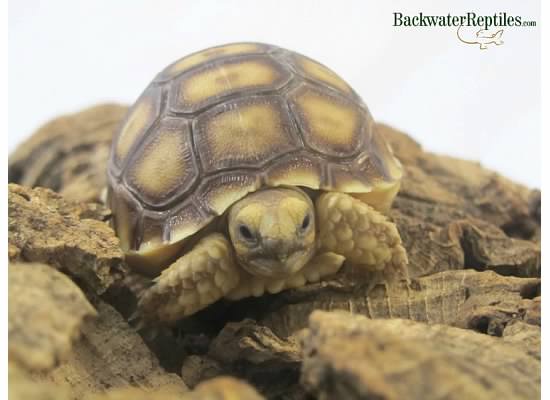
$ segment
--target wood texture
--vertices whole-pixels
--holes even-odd
[[[81,325],[88,319],[96,316],[96,311],[81,291],[67,276],[44,264],[34,263],[12,263],[8,269],[8,306],[9,359],[20,364],[33,371],[50,370],[69,356],[73,342],[79,338]]]
[[[429,325],[401,319],[383,320],[374,320],[345,313],[329,313],[317,311],[310,316],[310,329],[304,339],[304,356],[301,381],[321,399],[345,398],[350,399],[362,399],[366,398],[387,399],[420,398],[428,400],[435,399],[534,399],[540,397],[540,372],[537,360],[509,343],[498,338],[444,325]]]
[[[8,212],[9,220],[8,227],[9,257],[10,261],[44,262],[68,273],[75,279],[83,282],[98,293],[102,293],[125,275],[126,267],[123,261],[124,255],[119,246],[119,242],[112,230],[103,220],[109,214],[108,210],[97,204],[85,204],[68,201],[53,191],[42,188],[31,189],[11,183],[8,187]]]

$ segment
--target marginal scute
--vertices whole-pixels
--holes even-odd
[[[370,149],[371,157],[377,159],[377,165],[371,167],[371,170],[380,173],[383,171],[386,175],[386,180],[391,181],[397,181],[401,179],[403,171],[400,161],[395,157],[389,143],[382,138],[382,137],[379,131],[373,128],[372,130],[372,137],[369,145]],[[371,123],[374,127],[374,122]]]
[[[175,243],[188,237],[195,233],[210,221],[214,216],[207,217],[201,213],[198,206],[189,199],[173,211],[171,215],[168,219],[164,229],[163,237],[170,243]]]
[[[346,82],[330,69],[323,65],[307,57],[294,53],[292,58],[302,75],[308,78],[321,82],[345,93],[352,93],[352,89]]]
[[[111,200],[110,207],[113,212],[113,224],[120,242],[121,249],[126,252],[135,247],[134,246],[135,232],[138,221],[138,215],[141,210],[122,189],[118,189],[116,194],[112,193],[108,196]]]
[[[160,98],[160,92],[158,88],[150,86],[142,95],[130,111],[116,139],[115,154],[115,162],[121,166],[133,145],[151,126],[159,112]]]
[[[363,193],[370,192],[379,180],[377,176],[375,180],[372,176],[355,173],[348,167],[333,163],[329,164],[327,169],[329,177],[328,178],[328,186],[323,189],[348,193]]]
[[[136,156],[132,164],[126,172],[126,178],[129,185],[146,203],[156,206],[170,200],[174,195],[184,193],[194,181],[198,173],[191,145],[191,133],[187,121],[181,118],[166,118],[160,122]]]
[[[292,108],[296,116],[306,143],[313,149],[321,153],[342,157],[351,156],[358,150],[363,143],[364,134],[363,129],[364,115],[354,103],[342,97],[323,92],[309,85],[304,85],[291,94],[291,100]]]
[[[254,56],[246,58],[213,63],[202,68],[183,75],[174,82],[175,87],[170,107],[172,111],[188,113],[197,111],[231,95],[252,90],[256,93],[269,90],[275,90],[286,84],[290,78],[290,73],[268,56]]]
[[[233,204],[251,192],[257,190],[260,185],[259,178],[253,174],[235,171],[228,174],[213,177],[204,181],[197,190],[199,199],[209,210],[217,215],[221,215],[226,210]]]
[[[234,43],[210,48],[198,52],[185,57],[172,64],[159,74],[156,80],[168,80],[183,72],[201,64],[221,57],[242,55],[249,54],[261,53],[265,50],[267,46],[257,43]]]
[[[163,242],[163,233],[166,217],[165,213],[146,210],[143,214],[141,222],[141,233],[140,248],[146,249],[161,246]]]
[[[206,172],[218,171],[225,168],[249,166],[258,167],[262,164],[279,155],[294,150],[299,145],[294,132],[294,128],[287,110],[281,99],[276,96],[259,96],[228,102],[215,108],[211,111],[200,116],[194,133],[194,139],[203,167]]]
[[[267,170],[266,177],[266,183],[270,186],[291,185],[307,187],[313,189],[319,189],[322,184],[323,168],[321,159],[316,159],[307,154],[299,154],[290,156],[279,160],[271,167]]]

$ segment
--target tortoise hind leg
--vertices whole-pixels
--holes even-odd
[[[321,250],[334,252],[343,255],[350,264],[363,268],[370,272],[382,275],[386,281],[392,281],[400,275],[408,280],[407,257],[406,251],[402,244],[396,225],[379,212],[369,205],[345,193],[330,192],[322,194],[316,201],[316,209],[319,217]]]
[[[232,251],[231,244],[223,235],[216,233],[207,236],[197,243],[193,249],[174,262],[155,279],[155,283],[143,292],[138,303],[139,310],[144,319],[165,322],[172,322],[195,313],[218,300],[234,288],[238,283],[240,275]]]

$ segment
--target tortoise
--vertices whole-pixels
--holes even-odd
[[[233,300],[298,287],[336,273],[345,261],[368,272],[381,274],[386,282],[396,276],[407,276],[407,255],[395,225],[384,216],[399,189],[403,169],[389,145],[380,134],[366,105],[351,87],[333,71],[306,56],[272,45],[259,43],[232,43],[203,50],[180,59],[158,74],[130,109],[113,142],[109,161],[107,201],[113,212],[113,225],[131,267],[137,272],[152,279],[152,284],[141,293],[138,306],[144,317],[169,323],[190,315],[222,298]]]

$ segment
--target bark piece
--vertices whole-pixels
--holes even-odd
[[[442,399],[533,399],[540,397],[540,363],[520,349],[500,339],[466,330],[440,325],[431,325],[405,320],[370,320],[364,317],[341,312],[330,313],[317,311],[310,316],[310,329],[303,342],[304,360],[302,368],[302,382],[320,399],[342,398],[351,399]]]
[[[132,387],[115,389],[104,393],[88,397],[89,400],[125,400],[129,399],[136,400],[232,400],[236,399],[243,400],[263,400],[264,398],[252,387],[245,382],[228,376],[211,379],[202,383],[193,391],[183,393],[176,387],[171,386],[159,388],[152,391],[146,391]]]
[[[465,254],[465,265],[479,269],[488,269],[493,270],[503,275],[510,275],[526,277],[540,276],[541,263],[540,258],[540,244],[525,240],[508,237],[502,230],[491,224],[479,220],[471,221],[460,220],[453,222],[453,227],[461,237],[461,241]]]
[[[231,400],[235,399],[250,400],[261,400],[265,399],[254,388],[245,382],[228,376],[220,377],[203,382],[193,391],[182,390],[180,385],[168,384],[158,388],[146,389],[132,386],[113,388],[103,392],[82,394],[77,391],[72,390],[70,386],[64,383],[38,382],[14,364],[9,364],[9,400],[82,400],[167,400]]]
[[[93,303],[98,311],[98,318],[84,326],[82,330],[82,340],[75,345],[72,353],[68,360],[42,378],[58,383],[69,383],[76,397],[81,398],[84,394],[102,392],[111,388],[131,386],[137,386],[145,390],[151,390],[168,385],[175,385],[182,391],[186,391],[186,386],[177,375],[165,372],[160,366],[158,360],[147,347],[141,338],[112,307],[97,298]]]
[[[459,270],[461,271],[446,271],[415,279],[407,286],[405,282],[400,282],[387,288],[379,285],[367,294],[368,281],[363,283],[352,271],[343,271],[346,275],[338,279],[285,292],[279,295],[259,300],[251,299],[249,309],[257,312],[260,324],[270,328],[278,337],[285,338],[306,327],[309,314],[315,310],[343,310],[373,318],[403,318],[435,324],[445,324],[475,329],[481,329],[476,323],[480,315],[497,320],[502,326],[513,320],[522,320],[525,313],[525,298],[534,297],[539,289],[540,280],[536,278],[522,278],[501,276],[492,271]]]
[[[8,195],[9,217],[8,236],[11,260],[35,262],[43,262],[71,275],[75,280],[83,282],[97,293],[102,293],[113,284],[122,278],[126,269],[118,240],[109,226],[101,220],[106,214],[105,209],[96,204],[73,203],[48,189],[40,188],[30,189],[10,183]]]
[[[36,371],[50,369],[68,357],[74,341],[79,337],[81,326],[86,319],[96,315],[96,311],[78,287],[66,276],[47,265],[35,263],[14,263],[8,269],[8,300],[9,308],[8,315],[9,359],[30,370]]]
[[[218,362],[222,367],[224,372],[234,374],[253,383],[261,392],[271,398],[290,393],[295,390],[298,382],[299,370],[301,359],[299,346],[296,338],[292,336],[284,339],[279,338],[269,328],[259,325],[254,320],[246,319],[242,321],[227,323],[210,345],[208,357]]]
[[[203,381],[221,375],[223,370],[221,365],[218,362],[207,356],[189,355],[184,359],[181,371],[181,377],[188,387],[193,388]]]
[[[410,216],[416,217],[420,220],[436,222],[438,226],[443,227],[459,216],[480,219],[501,228],[510,236],[536,240],[540,231],[540,213],[536,213],[540,206],[540,191],[527,188],[483,167],[479,163],[436,154],[424,151],[420,145],[404,133],[384,124],[378,124],[377,127],[392,146],[396,155],[403,164],[405,171],[401,189],[396,200],[395,208]]]
[[[509,237],[505,232],[493,224],[477,219],[470,218],[464,219],[457,215],[457,219],[441,227],[426,221],[421,221],[416,218],[407,216],[397,210],[391,213],[398,226],[409,258],[409,276],[414,277],[423,276],[442,271],[469,268],[475,268],[479,270],[492,270],[503,275],[511,275],[525,277],[540,277],[541,259],[540,243]]]
[[[145,390],[134,387],[115,388],[102,393],[98,393],[84,396],[84,400],[191,400],[192,398],[189,394],[181,391],[180,388],[169,385],[167,386],[161,387],[151,390]],[[75,400],[80,399],[79,397],[75,397]]]
[[[504,341],[513,345],[518,348],[522,349],[523,351],[541,361],[541,327],[520,321],[515,321],[506,326],[503,331],[503,339]]]
[[[496,336],[501,336],[506,326],[516,321],[523,321],[532,325],[536,325],[540,326],[540,313],[538,320],[536,316],[537,301],[530,298],[534,293],[538,293],[540,283],[531,282],[533,284],[519,287],[511,291],[497,284],[490,290],[485,290],[477,296],[469,296],[457,314],[454,325],[460,327],[476,330],[480,332]],[[519,280],[520,283],[528,283],[523,280]],[[540,297],[538,305],[540,311]]]
[[[59,117],[47,123],[16,149],[9,157],[9,181],[30,187],[41,186],[50,188],[62,194],[68,199],[86,202],[99,200],[101,192],[106,184],[106,166],[112,138],[126,112],[127,107],[113,104],[101,104],[76,113]]]
[[[283,340],[278,337],[268,328],[259,325],[254,321],[249,318],[239,322],[228,322],[218,335],[212,342],[209,349],[209,355],[220,362],[225,364],[245,360],[255,364],[270,364],[275,365],[278,363],[285,365],[288,363],[298,363],[300,359],[298,343],[291,340],[289,341]]]
[[[391,214],[398,227],[403,241],[403,245],[407,250],[409,262],[408,269],[411,278],[424,276],[439,272],[451,270],[458,270],[464,268],[464,252],[460,241],[460,237],[456,236],[451,229],[451,225],[440,227],[427,221],[422,221],[416,218],[407,216],[396,210]]]
[[[10,400],[74,400],[69,385],[58,385],[46,382],[38,382],[29,375],[28,372],[23,369],[16,364],[10,362],[8,365],[8,396]]]
[[[265,399],[252,386],[240,380],[227,376],[223,376],[221,377],[213,378],[198,385],[196,389],[191,394],[191,398],[194,400],[208,399],[217,400],[230,400],[234,399],[247,400],[260,400]]]
[[[541,326],[541,297],[537,296],[530,300],[525,300],[523,306],[524,313],[523,314],[523,320],[528,324]]]

